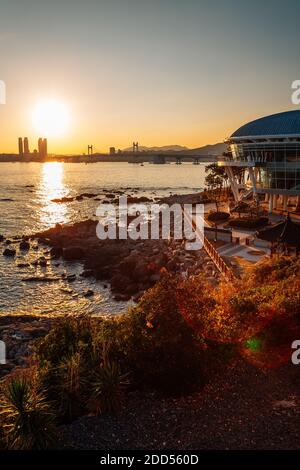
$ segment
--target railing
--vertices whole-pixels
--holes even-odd
[[[214,247],[204,235],[203,245],[205,250],[212,260],[220,272],[230,281],[235,279],[235,275],[231,269],[225,262],[217,251]]]
[[[191,218],[188,212],[184,212],[184,216],[188,219],[194,229],[203,241],[203,246],[208,255],[212,260],[215,265],[220,272],[227,280],[231,281],[235,279],[236,277],[232,270],[225,262],[215,248],[205,236],[199,229],[196,225],[192,216]]]

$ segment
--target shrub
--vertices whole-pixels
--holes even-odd
[[[54,415],[43,393],[38,389],[36,384],[32,384],[27,377],[23,376],[13,378],[3,384],[1,396],[2,419],[4,423],[8,449],[32,450],[30,449],[45,449],[55,442],[55,438]]]
[[[60,364],[64,358],[69,357],[76,352],[80,351],[82,355],[90,355],[92,350],[93,334],[93,325],[90,317],[84,315],[79,317],[65,317],[56,321],[47,336],[42,339],[39,343],[36,349],[40,363],[49,363],[54,367]]]
[[[91,410],[96,413],[117,411],[120,407],[127,388],[136,389],[155,389],[169,394],[186,393],[203,384],[219,366],[224,367],[225,361],[238,351],[250,360],[257,356],[258,344],[261,352],[266,348],[280,348],[290,352],[288,341],[298,330],[300,323],[300,259],[276,258],[258,263],[251,273],[241,279],[230,283],[222,281],[215,289],[200,276],[192,276],[188,279],[164,273],[161,280],[144,294],[138,305],[130,309],[128,313],[114,318],[103,319],[82,317],[78,319],[70,317],[56,322],[48,335],[42,339],[36,349],[40,380],[47,391],[47,398],[55,402],[60,418],[70,420]],[[262,356],[259,364],[263,364]]]
[[[118,325],[117,336],[112,345],[111,351],[115,356],[131,373],[132,385],[138,387],[149,387],[169,393],[179,393],[190,390],[203,382],[204,378],[203,374],[205,357],[205,352],[201,343],[190,326],[186,322],[179,311],[177,302],[176,293],[182,278],[165,274],[160,282],[144,294],[138,306],[132,309],[128,315],[124,316],[122,320]]]
[[[128,373],[124,374],[121,371],[119,363],[110,359],[107,348],[104,347],[103,352],[103,359],[99,367],[94,370],[91,386],[92,385],[89,408],[97,414],[102,413],[114,413],[120,409],[124,396],[124,391],[129,384]]]
[[[67,317],[56,322],[48,334],[36,345],[35,356],[39,365],[39,374],[41,382],[47,391],[48,398],[55,403],[58,415],[64,421],[69,421],[83,414],[86,410],[86,402],[88,397],[89,389],[88,377],[92,363],[93,351],[93,341],[94,327],[90,318],[85,316],[77,318]]]
[[[270,259],[264,259],[255,265],[253,269],[252,274],[253,283],[257,284],[257,285],[263,282],[273,283],[282,280],[297,276],[300,272],[300,258],[294,258],[281,256]]]
[[[91,395],[91,383],[94,396],[99,400],[106,394],[105,387],[115,387],[115,396],[119,395],[120,386],[126,374],[130,373],[131,381],[130,388],[141,388],[148,387],[172,393],[182,392],[195,387],[204,381],[203,372],[205,353],[203,345],[178,310],[176,291],[181,280],[166,273],[160,282],[144,294],[138,306],[134,307],[126,314],[114,319],[80,319],[68,318],[58,322],[36,348],[36,355],[39,365],[41,379],[48,391],[49,398],[56,401],[62,417],[71,419],[83,412]],[[109,347],[109,358],[104,366],[103,347]],[[99,408],[110,408],[102,403]]]

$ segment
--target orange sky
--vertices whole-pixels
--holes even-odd
[[[300,7],[298,1],[280,2],[267,0],[263,5],[257,0],[250,2],[191,1],[154,0],[153,2],[88,0],[81,2],[74,0],[74,7],[71,12],[67,0],[44,2],[28,0],[21,16],[18,2],[2,0],[0,22],[0,79],[5,81],[7,88],[7,105],[0,105],[0,152],[17,152],[17,136],[28,136],[33,149],[40,134],[33,122],[32,113],[38,101],[54,98],[66,107],[70,115],[70,126],[60,137],[48,136],[50,153],[86,153],[88,144],[93,144],[95,151],[107,151],[111,145],[121,149],[131,145],[134,139],[147,146],[174,144],[185,145],[191,148],[222,141],[238,127],[247,121],[264,115],[295,108],[291,103],[291,82],[299,78],[299,30],[297,20]]]

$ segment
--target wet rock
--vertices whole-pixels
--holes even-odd
[[[149,198],[144,196],[138,197],[132,196],[128,196],[127,199],[127,203],[130,204],[137,203],[152,202],[152,199]]]
[[[30,243],[26,240],[22,240],[19,245],[20,250],[24,251],[28,251],[30,248]]]
[[[90,289],[88,290],[84,293],[84,297],[88,298],[89,297],[93,296],[94,295],[94,291]]]
[[[44,283],[52,282],[56,282],[60,280],[60,278],[59,277],[51,276],[30,276],[32,277],[27,277],[22,279],[22,281],[27,282],[46,282]]]
[[[3,252],[3,256],[10,257],[14,257],[16,254],[16,250],[12,248],[6,248]]]
[[[30,265],[30,263],[24,262],[20,262],[22,263],[18,263],[17,266],[18,268],[22,268],[29,267]]]
[[[87,198],[93,198],[97,196],[98,196],[98,194],[92,193],[83,193],[82,195]]]
[[[56,198],[51,200],[51,202],[58,203],[65,203],[74,201],[74,197],[64,197],[60,198]]]

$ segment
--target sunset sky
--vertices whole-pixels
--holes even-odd
[[[291,82],[300,78],[300,0],[279,1],[275,0],[142,0],[1,0],[0,13],[0,80],[5,81],[7,88],[7,105],[0,105],[0,152],[17,152],[17,136],[29,136],[32,148],[40,134],[33,115],[39,103],[53,99],[68,113],[61,134],[49,138],[49,152],[60,153],[86,153],[88,144],[93,144],[96,151],[108,151],[108,147],[125,148],[135,140],[146,146],[176,144],[194,147],[221,141],[246,121],[268,114],[296,108],[291,102]]]

